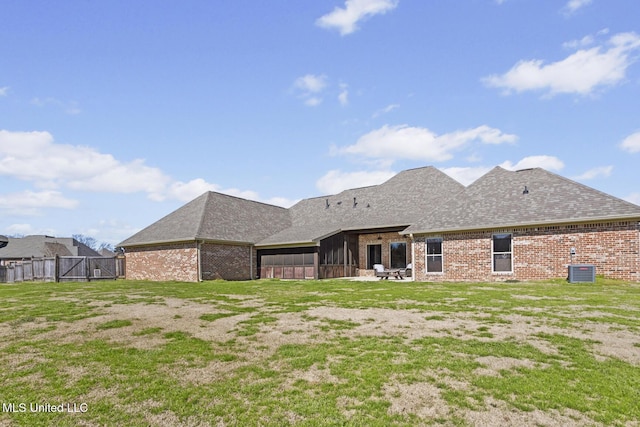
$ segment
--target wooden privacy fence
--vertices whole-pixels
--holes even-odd
[[[125,257],[60,256],[52,258],[36,258],[18,261],[11,261],[5,266],[0,267],[0,282],[14,283],[18,282],[31,281],[61,282],[66,281],[86,281],[123,278],[125,274]]]

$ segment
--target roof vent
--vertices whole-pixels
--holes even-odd
[[[525,184],[524,189],[522,193],[524,195],[529,194],[529,191],[527,186]]]
[[[357,205],[356,197],[354,197],[353,200],[353,207],[355,208]]]
[[[327,210],[330,206],[329,201],[328,199],[325,199],[325,207]]]

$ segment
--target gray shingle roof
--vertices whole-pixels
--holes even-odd
[[[18,259],[35,257],[72,256],[100,256],[100,254],[83,244],[72,238],[59,238],[42,235],[33,235],[20,238],[8,238],[8,245],[0,250],[0,259]]]
[[[539,168],[516,171],[508,171],[497,166],[446,203],[441,203],[439,208],[430,215],[422,218],[404,231],[406,233],[432,233],[449,231],[500,228],[520,226],[618,219],[640,219],[640,207],[594,189]],[[529,194],[523,194],[526,185]]]
[[[125,247],[183,241],[201,240],[255,244],[259,247],[316,244],[323,238],[342,231],[391,228],[403,229],[403,233],[434,233],[441,232],[616,219],[640,219],[640,207],[541,169],[532,169],[513,172],[497,167],[466,188],[433,166],[402,171],[381,185],[346,190],[334,195],[305,199],[288,209],[243,199],[209,191],[119,244]],[[522,195],[525,185],[529,192]]]
[[[254,243],[286,227],[291,224],[288,211],[284,208],[244,199],[215,192],[207,192],[122,242],[118,246],[127,247],[171,242],[201,240],[214,241],[222,241],[242,243]]]
[[[317,242],[322,238],[340,231],[352,230],[409,226],[453,195],[464,190],[464,186],[434,167],[425,167],[402,171],[381,185],[346,190],[334,195],[305,199],[290,208],[292,219],[292,226],[266,238],[258,243],[259,246]]]

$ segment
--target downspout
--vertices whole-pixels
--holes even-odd
[[[415,280],[415,272],[416,268],[415,259],[415,242],[414,237],[412,233],[410,233],[409,236],[411,240],[411,261],[412,267],[411,269],[412,279]]]
[[[200,241],[196,240],[197,258],[197,272],[198,282],[202,282],[202,277],[201,258],[201,247],[202,241]]]
[[[254,246],[252,245],[248,248],[250,249],[249,253],[250,261],[250,280],[252,280],[254,279],[253,260],[253,256]]]

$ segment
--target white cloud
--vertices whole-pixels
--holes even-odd
[[[52,135],[47,132],[12,132],[0,129],[0,176],[6,176],[33,183],[44,191],[0,196],[0,204],[23,210],[31,209],[32,214],[36,208],[59,208],[72,209],[77,206],[77,201],[65,198],[57,189],[62,188],[91,192],[130,193],[144,192],[151,200],[158,201],[169,199],[188,201],[207,191],[216,191],[254,200],[261,200],[258,194],[252,191],[232,189],[223,189],[200,178],[185,182],[174,180],[160,169],[146,165],[144,160],[138,159],[128,162],[121,162],[109,154],[102,153],[91,147],[56,144]],[[287,203],[287,199],[276,199],[277,201]]]
[[[318,105],[322,103],[322,98],[316,97],[310,97],[305,100],[305,105],[313,107]]]
[[[377,111],[373,114],[372,118],[376,118],[384,114],[386,114],[394,110],[399,108],[401,106],[398,104],[390,104],[384,108]]]
[[[29,224],[23,223],[18,224],[11,224],[1,231],[5,234],[10,235],[22,236],[32,234],[33,227]]]
[[[218,185],[206,182],[204,179],[198,178],[185,183],[179,181],[170,185],[165,193],[168,198],[179,200],[185,202],[192,200],[195,198],[208,191],[219,191]]]
[[[543,60],[528,60],[519,62],[507,72],[501,75],[491,75],[482,80],[489,86],[504,89],[505,93],[531,91],[544,91],[550,96],[563,93],[570,93],[584,95],[588,95],[598,88],[617,84],[625,78],[626,70],[635,60],[629,56],[634,51],[640,49],[640,36],[633,32],[617,34],[611,37],[605,45],[597,46],[587,50],[579,50],[562,60],[553,63],[545,64]]]
[[[336,194],[346,189],[357,188],[367,186],[381,184],[392,177],[397,173],[390,171],[368,171],[346,172],[338,170],[330,170],[316,182],[316,188],[324,194]]]
[[[294,86],[302,91],[306,93],[319,93],[326,87],[327,83],[327,75],[319,75],[307,74],[307,75],[300,77],[294,82]]]
[[[442,168],[441,171],[445,173],[459,182],[464,185],[467,186],[472,183],[492,169],[491,167],[484,167],[481,166],[477,167],[456,167]]]
[[[51,97],[42,99],[36,97],[30,102],[34,105],[41,107],[52,106],[57,107],[61,109],[66,113],[70,115],[76,115],[81,113],[83,111],[78,107],[78,103],[76,101],[64,102],[60,100]]]
[[[578,10],[592,3],[592,0],[569,0],[567,4],[565,6],[563,10],[565,14],[566,15],[570,15],[574,13]]]
[[[334,150],[339,154],[359,155],[370,158],[386,159],[390,161],[397,159],[406,159],[432,161],[444,161],[453,158],[453,152],[460,149],[471,142],[478,141],[487,144],[497,144],[515,142],[517,138],[515,135],[505,134],[498,130],[484,125],[473,129],[463,130],[441,135],[437,135],[428,129],[417,127],[410,127],[406,125],[392,126],[386,125],[380,128],[360,137],[355,144]]]
[[[7,96],[9,88],[10,87],[6,86],[4,87],[0,87],[0,96]]]
[[[294,82],[293,86],[295,90],[299,92],[299,96],[303,99],[305,104],[309,106],[317,106],[322,102],[322,98],[318,96],[327,86],[327,75],[319,75],[307,74],[307,75],[297,78]]]
[[[57,191],[44,191],[36,192],[27,190],[19,193],[0,194],[0,209],[8,214],[28,216],[33,216],[41,214],[41,208],[75,209],[78,205],[78,201],[67,198]]]
[[[355,32],[358,28],[357,23],[362,20],[378,14],[383,14],[396,8],[398,4],[398,0],[346,0],[344,8],[337,7],[331,12],[317,19],[316,24],[321,27],[329,29],[337,29],[343,36]]]
[[[514,164],[510,161],[503,162],[503,163],[499,165],[505,169],[514,171],[519,170],[533,168],[542,168],[548,170],[553,170],[558,171],[564,168],[564,163],[559,159],[557,157],[545,155],[538,155],[536,156],[529,156],[522,159]]]
[[[594,179],[601,176],[606,177],[610,176],[613,170],[613,166],[604,166],[593,168],[589,170],[578,176],[572,177],[573,180],[580,180],[578,181]]]
[[[599,31],[594,35],[587,35],[580,39],[574,40],[569,41],[562,44],[563,48],[571,50],[575,50],[579,48],[586,47],[592,45],[596,42],[596,38],[600,36],[607,35],[610,29],[606,28]]]
[[[640,192],[635,192],[637,193],[633,193],[626,197],[625,200],[640,206]]]
[[[564,163],[556,157],[543,155],[526,157],[515,163],[508,161],[503,162],[500,166],[505,169],[513,171],[531,168],[541,167],[547,170],[553,170],[557,171],[564,168]],[[478,166],[473,167],[454,167],[440,168],[440,170],[464,185],[467,186],[474,182],[479,178],[488,172],[494,167]]]
[[[628,136],[624,139],[620,145],[620,148],[631,153],[635,153],[640,152],[640,130]]]
[[[34,182],[38,187],[51,189],[65,186],[73,189],[91,191],[129,193],[144,191],[151,194],[161,192],[170,179],[157,168],[146,166],[143,160],[137,160],[127,163],[122,163],[109,154],[103,154],[92,148],[84,146],[75,146],[55,143],[51,134],[47,132],[11,132],[0,129],[0,175],[11,176],[21,180]]]
[[[349,100],[348,98],[349,94],[348,89],[348,85],[344,84],[340,84],[340,88],[341,90],[339,95],[338,96],[338,100],[340,104],[340,105],[345,106],[349,104]]]

